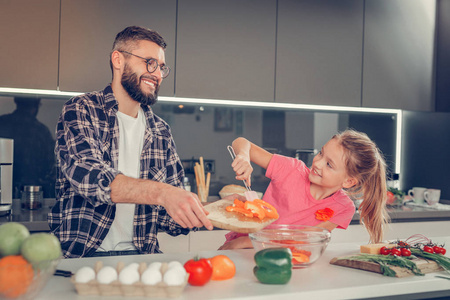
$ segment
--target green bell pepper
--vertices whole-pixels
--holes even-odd
[[[257,252],[254,257],[256,265],[253,270],[254,274],[258,280],[262,283],[269,284],[286,284],[290,280],[292,273],[292,253],[290,249],[286,248],[268,248]]]

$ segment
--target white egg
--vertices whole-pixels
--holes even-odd
[[[157,270],[160,270],[162,265],[162,263],[160,262],[154,262],[150,264],[147,268],[148,269],[153,269],[153,268]]]
[[[94,269],[90,267],[86,266],[81,268],[76,272],[75,277],[75,281],[81,283],[86,283],[90,281],[95,279],[96,275]]]
[[[164,281],[167,285],[172,286],[176,286],[181,285],[184,283],[185,279],[185,272],[184,272],[178,267],[174,267],[172,268],[167,270],[164,275]]]
[[[139,269],[139,264],[137,263],[132,263],[128,265],[124,268],[129,268],[137,270]]]
[[[179,267],[183,269],[184,271],[184,266],[178,261],[172,261],[168,263],[168,269],[176,267],[179,268]]]
[[[141,277],[142,284],[143,283],[147,285],[154,285],[162,281],[162,275],[160,271],[154,267],[153,268],[149,268],[144,271]]]
[[[139,281],[140,277],[139,273],[137,269],[138,268],[130,267],[125,267],[119,274],[119,281],[123,284],[131,285],[132,284],[138,281]]]
[[[110,266],[105,266],[98,272],[97,277],[98,282],[102,284],[108,284],[116,280],[117,280],[118,276],[116,269]]]

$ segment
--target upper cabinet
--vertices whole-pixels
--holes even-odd
[[[46,89],[56,90],[57,86],[58,52],[59,24],[59,0],[2,0],[0,6],[0,35],[1,39],[0,46],[0,86],[4,87]]]
[[[245,1],[237,0],[226,1],[218,0],[184,0],[178,2],[177,51],[175,95],[179,97],[194,97],[243,100],[274,101],[276,33],[276,0],[249,0]]]
[[[111,50],[116,34],[129,26],[135,25],[150,28],[159,32],[163,37],[168,45],[166,51],[166,63],[170,66],[174,66],[175,60],[176,12],[176,0],[167,0],[163,1],[153,0],[136,0],[130,1],[114,0],[102,1],[80,0],[75,1],[67,0],[61,0],[61,33],[60,72],[59,76],[60,89],[64,91],[72,91],[87,92],[102,89],[111,82],[112,74],[109,63]],[[174,77],[172,73],[163,81],[159,95],[174,96]]]
[[[167,42],[166,62],[173,69],[161,86],[160,95],[181,97],[285,102],[305,104],[376,107],[423,111],[434,111],[434,57],[435,47],[436,1],[424,0],[308,0],[182,0],[135,0],[131,1],[115,0],[2,0],[0,4],[0,32],[2,40],[0,44],[0,86],[86,92],[102,89],[111,82],[110,54],[115,35],[129,25],[136,25],[151,28],[159,32]]]
[[[364,52],[363,79],[362,83],[363,91],[363,107],[394,108],[409,110],[434,111],[433,90],[433,72],[434,46],[436,2],[427,0],[365,0],[365,19]]]
[[[318,0],[314,1],[278,0],[278,9],[277,49],[276,70],[276,101],[323,105],[361,106],[361,84],[364,2],[359,0]]]

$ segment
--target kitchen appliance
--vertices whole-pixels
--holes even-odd
[[[0,138],[0,216],[6,215],[11,212],[12,202],[12,189],[13,167],[13,148],[14,142],[12,139]]]
[[[295,157],[297,159],[301,160],[305,163],[307,167],[311,167],[313,160],[318,151],[317,149],[298,149],[300,150],[296,150]]]

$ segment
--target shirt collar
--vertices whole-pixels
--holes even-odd
[[[117,111],[118,109],[118,102],[113,92],[111,85],[108,85],[103,91],[103,92],[105,99],[105,108],[108,110],[115,108]]]

